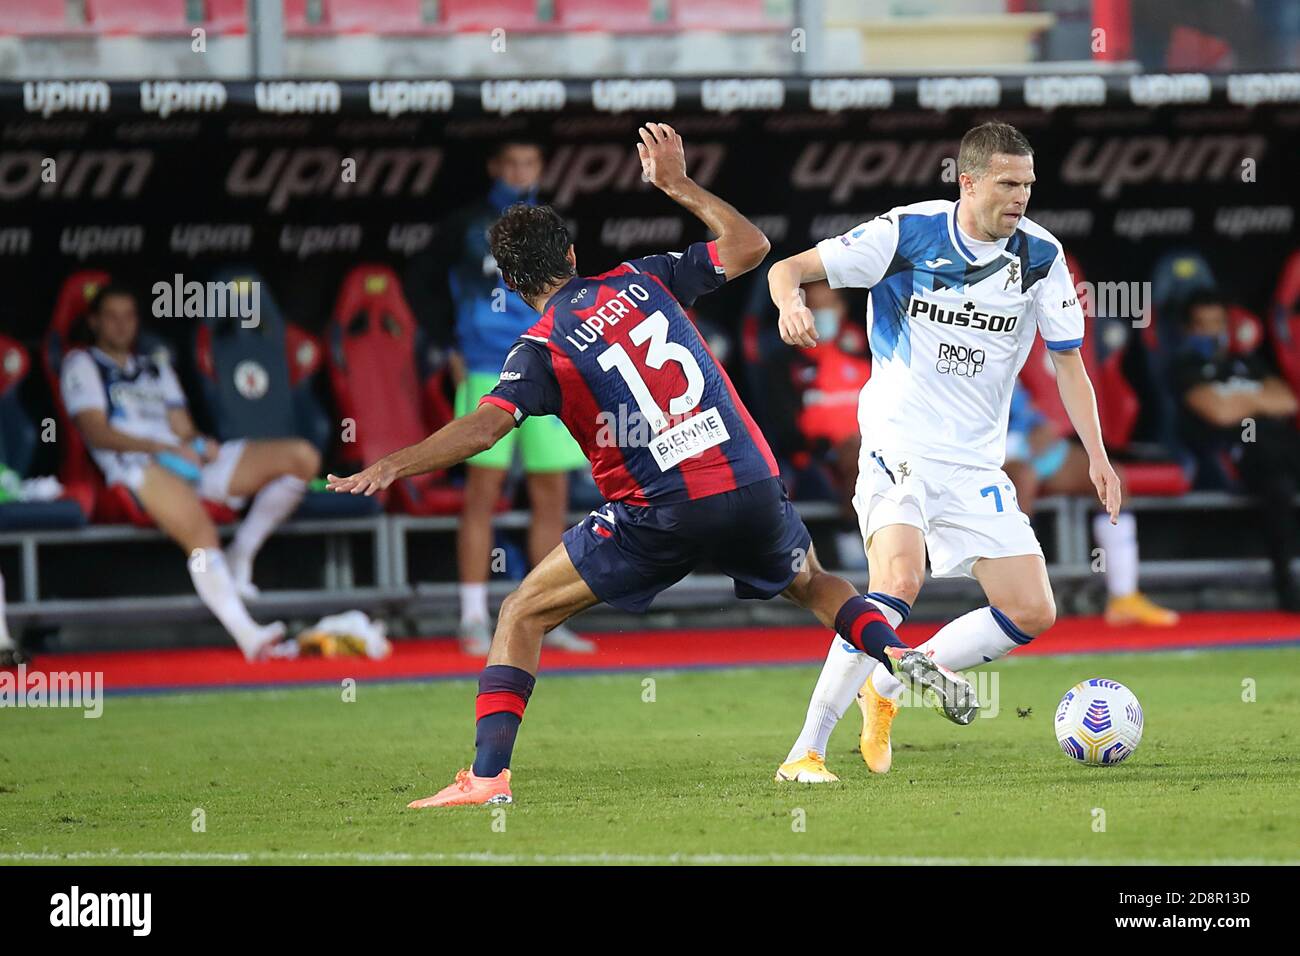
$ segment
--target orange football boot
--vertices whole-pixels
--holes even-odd
[[[455,781],[434,795],[409,803],[408,808],[416,809],[464,805],[512,804],[510,785],[511,771],[504,768],[497,776],[488,778],[476,776],[470,769],[462,769],[456,774]]]

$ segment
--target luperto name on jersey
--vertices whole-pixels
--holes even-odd
[[[726,278],[714,243],[695,243],[684,252],[635,259],[597,277],[575,277],[550,296],[539,322],[523,335],[507,357],[498,385],[483,401],[509,411],[518,422],[529,415],[558,415],[591,460],[593,477],[607,501],[639,505],[671,504],[722,494],[778,475],[771,450],[685,310],[697,297],[722,285]]]
[[[617,291],[614,298],[575,328],[566,338],[579,352],[586,351],[589,345],[596,343],[605,329],[617,325],[621,318],[634,311],[636,302],[647,302],[651,294],[643,287],[634,283],[625,288]],[[580,298],[587,290],[583,289],[576,298]]]

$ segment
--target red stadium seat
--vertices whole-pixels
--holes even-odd
[[[15,0],[5,4],[5,8],[0,17],[0,35],[13,34],[24,36],[57,36],[84,33],[89,29],[86,23],[72,19],[68,0]]]
[[[192,20],[193,4],[187,0],[86,0],[87,22],[95,32],[103,34],[159,35],[164,34],[188,34],[197,26],[214,33],[246,33],[248,26],[248,0],[207,0],[201,6],[201,18]]]
[[[1139,409],[1137,395],[1121,369],[1127,340],[1127,328],[1118,320],[1089,317],[1085,324],[1085,339],[1080,352],[1096,393],[1099,417],[1105,444],[1112,452],[1121,452],[1130,444]],[[1049,353],[1040,335],[1036,337],[1020,377],[1038,409],[1051,420],[1061,434],[1070,434],[1074,431],[1060,398]],[[1131,494],[1178,496],[1190,489],[1190,481],[1182,468],[1173,462],[1144,462],[1125,463],[1126,480]],[[1076,286],[1083,282],[1082,273],[1075,259],[1067,254],[1067,263]]]
[[[618,33],[681,30],[750,31],[779,29],[790,26],[791,16],[774,16],[769,12],[770,4],[765,0],[697,0],[673,3],[670,8],[648,0],[556,0],[556,20],[565,30],[614,31]]]
[[[20,342],[7,336],[0,335],[0,395],[6,394],[26,377],[30,367],[30,356]]]
[[[324,355],[320,339],[293,323],[285,323],[285,338],[290,384],[293,388],[310,378],[322,367],[324,360]]]
[[[57,298],[53,317],[42,344],[42,360],[49,387],[54,399],[59,428],[63,438],[59,477],[71,497],[77,500],[86,514],[94,516],[98,499],[104,490],[103,479],[88,454],[79,432],[68,416],[63,405],[59,380],[63,359],[68,351],[74,328],[83,318],[88,304],[97,290],[109,281],[109,274],[97,271],[83,271],[70,276],[64,283]]]
[[[120,486],[106,487],[102,474],[92,460],[78,429],[63,406],[59,377],[63,360],[69,351],[80,346],[78,341],[87,308],[98,289],[109,282],[109,274],[99,271],[87,270],[71,275],[60,289],[53,316],[42,343],[42,362],[55,404],[62,451],[59,476],[67,496],[79,504],[83,512],[99,523],[128,523],[143,527],[153,527],[153,521],[140,507],[128,489]],[[236,520],[237,514],[225,505],[204,500],[203,504],[214,521],[225,524]]]
[[[656,16],[656,8],[651,0],[557,0],[556,9],[558,23],[567,31],[600,31],[622,33],[665,31],[673,29],[674,25],[667,16]]]
[[[774,16],[770,11],[770,4],[765,0],[689,0],[674,5],[674,22],[679,28],[689,30],[710,30],[730,32],[772,30],[790,26],[793,19],[789,16]]]
[[[507,31],[535,32],[555,27],[554,21],[539,19],[539,4],[534,0],[446,0],[442,5],[444,23],[447,28],[460,32],[488,32],[501,27]]]
[[[1156,462],[1135,461],[1123,463],[1124,478],[1130,496],[1146,496],[1179,497],[1191,489],[1191,482],[1185,470],[1178,464],[1171,462]]]
[[[37,428],[21,401],[17,390],[30,370],[30,357],[26,348],[15,339],[0,334],[0,464],[22,476],[28,475],[37,440]],[[80,505],[66,490],[58,499],[37,501],[0,499],[0,531],[70,528],[80,527],[86,523],[87,517]]]
[[[1229,348],[1233,354],[1246,355],[1254,353],[1262,344],[1264,332],[1263,323],[1259,317],[1245,308],[1233,305],[1229,307]]]
[[[283,8],[286,33],[299,35],[322,34],[384,34],[388,35],[421,34],[444,30],[447,3],[436,5],[418,0],[322,0],[309,6],[309,0],[284,0]],[[440,7],[443,11],[443,19],[429,19]]]
[[[386,266],[362,265],[351,270],[344,280],[327,332],[330,378],[339,414],[355,423],[355,443],[344,451],[355,451],[356,464],[369,463],[401,447],[416,443],[426,437],[432,424],[425,417],[426,392],[418,383],[416,341],[417,326],[395,272]],[[445,473],[426,474],[394,483],[384,497],[387,509],[422,515],[459,513],[464,500],[461,490],[447,485]]]
[[[1185,25],[1178,24],[1173,26],[1169,39],[1165,59],[1164,68],[1174,71],[1192,71],[1233,69],[1231,59],[1234,52],[1231,45],[1223,39]]]
[[[237,34],[248,32],[250,17],[249,0],[207,0],[207,26],[210,31]]]
[[[1279,369],[1294,392],[1300,393],[1300,248],[1289,256],[1283,267],[1270,309],[1270,335],[1274,356]]]

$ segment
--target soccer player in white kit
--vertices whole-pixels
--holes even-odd
[[[287,632],[282,621],[259,626],[249,614],[243,599],[258,596],[252,577],[253,562],[264,541],[297,507],[319,465],[319,454],[303,439],[217,441],[199,434],[188,412],[185,396],[171,367],[135,350],[139,322],[134,296],[127,289],[106,285],[91,303],[87,320],[96,344],[69,352],[61,367],[60,390],[66,413],[75,422],[107,484],[125,486],[160,528],[184,550],[195,591],[251,661],[269,655]],[[201,498],[241,508],[250,496],[251,504],[230,545],[222,549],[215,524],[201,505]]]
[[[904,205],[771,267],[768,278],[783,340],[793,346],[816,346],[815,319],[804,303],[800,285],[824,278],[833,286],[870,289],[867,317],[873,372],[860,397],[861,457],[854,502],[870,565],[870,599],[896,629],[906,619],[924,581],[927,550],[934,577],[973,577],[981,584],[989,603],[948,623],[919,648],[953,671],[988,663],[1029,642],[1053,625],[1057,612],[1040,545],[1002,468],[1013,385],[1037,334],[1042,334],[1053,361],[1061,398],[1089,459],[1089,475],[1113,524],[1120,508],[1120,482],[1103,446],[1094,393],[1081,356],[1085,320],[1058,240],[1024,215],[1034,179],[1032,148],[1021,133],[1007,124],[992,122],[971,129],[961,140],[958,162],[960,198]],[[813,694],[803,729],[783,766],[786,778],[816,783],[836,779],[824,764],[830,733],[856,695],[863,712],[862,755],[872,772],[887,772],[892,761],[890,730],[904,686],[881,665],[835,638]]]

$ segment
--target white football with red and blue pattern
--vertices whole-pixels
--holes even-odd
[[[1144,714],[1136,696],[1125,686],[1116,681],[1103,678],[1094,678],[1079,683],[1066,693],[1057,708],[1054,725],[1057,739],[1063,751],[1077,761],[1091,765],[1112,765],[1126,760],[1138,746],[1143,732]]]

